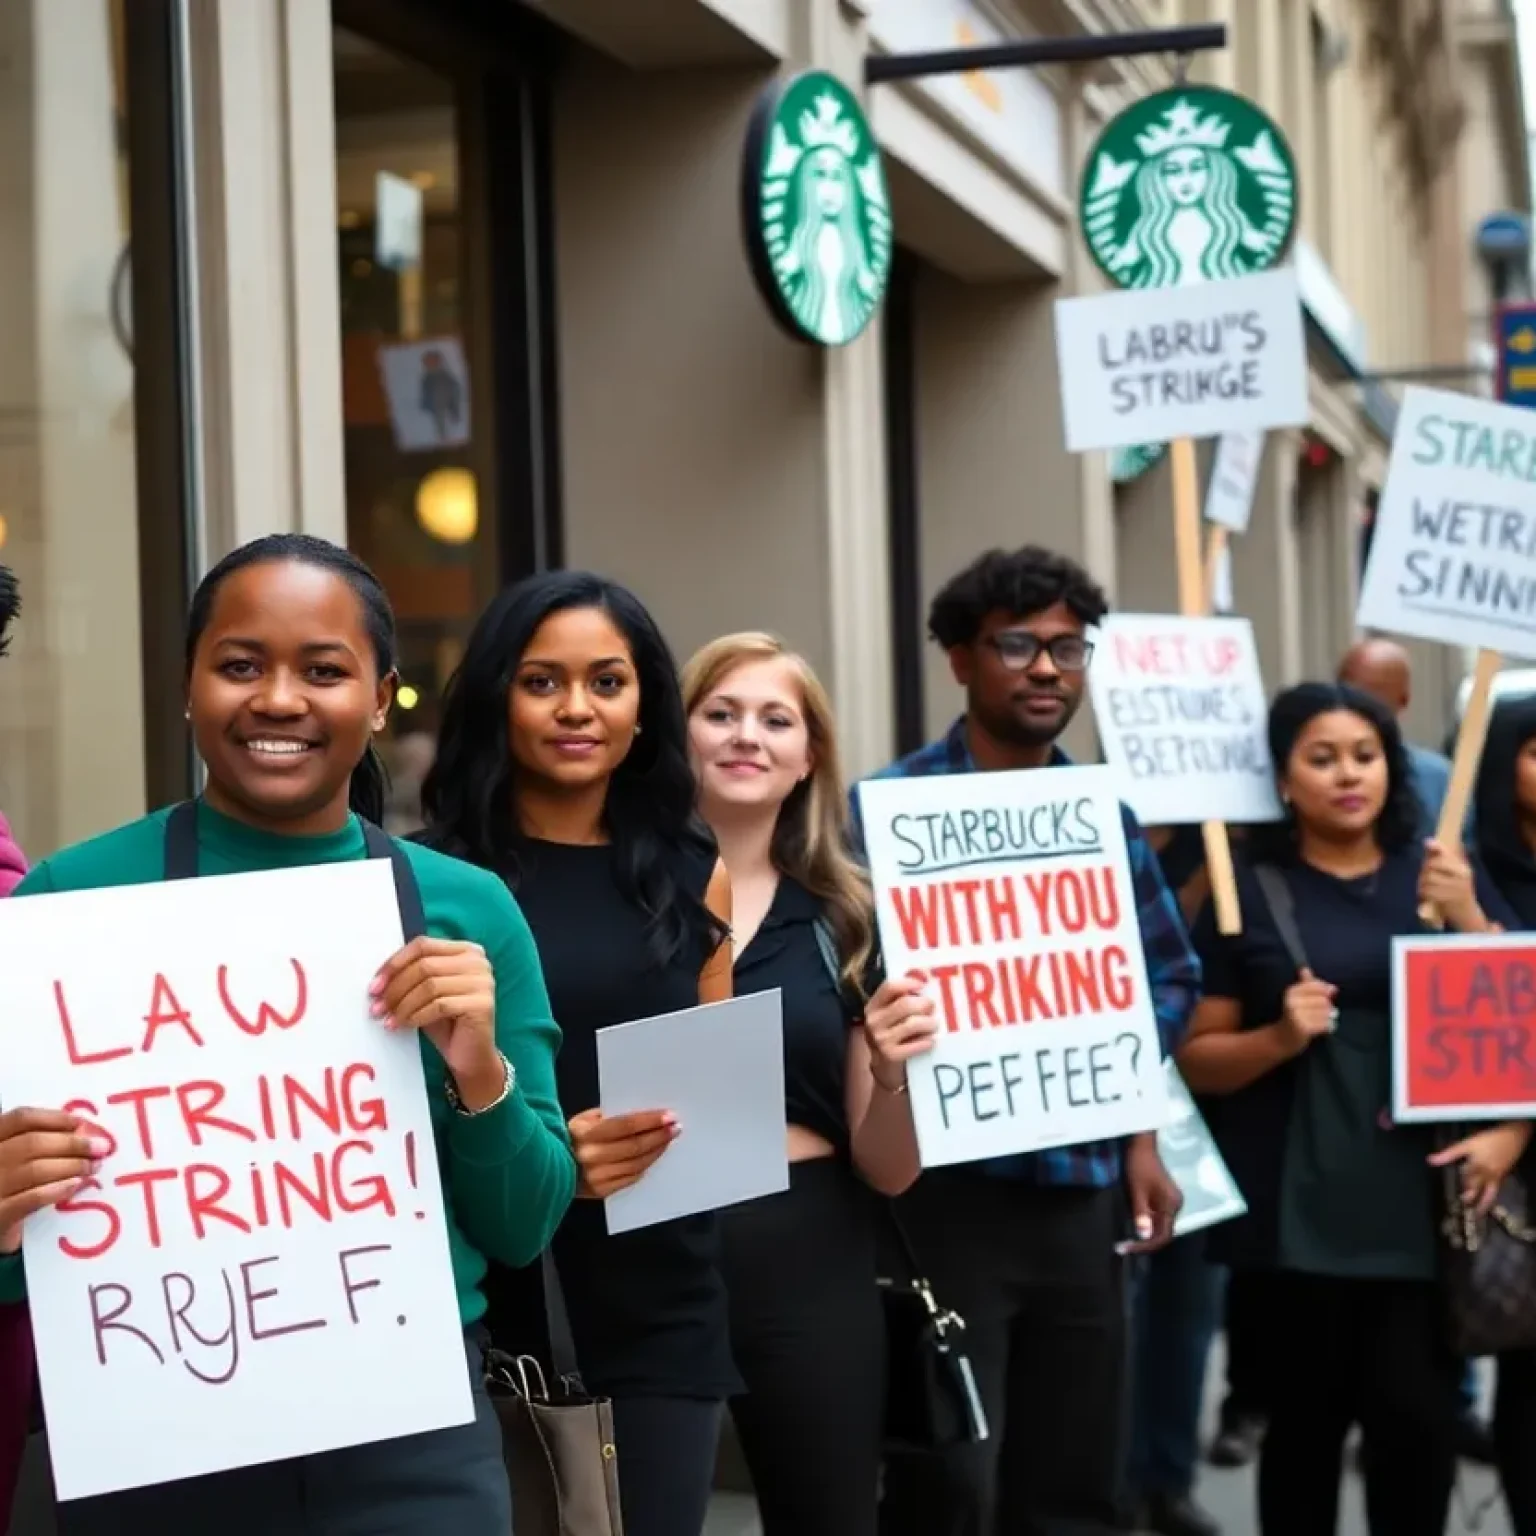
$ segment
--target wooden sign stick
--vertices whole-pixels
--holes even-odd
[[[1201,556],[1201,514],[1196,454],[1193,440],[1185,438],[1172,441],[1170,452],[1174,509],[1174,525],[1180,610],[1184,617],[1205,617],[1209,611],[1208,592]],[[1242,921],[1227,829],[1223,822],[1203,822],[1202,830],[1207,866],[1219,931],[1226,936],[1242,932]]]
[[[1448,849],[1459,849],[1491,716],[1493,680],[1501,665],[1500,653],[1479,649],[1473,676],[1473,684],[1459,729],[1448,789],[1436,833],[1437,840]],[[1439,930],[1444,928],[1444,916],[1432,902],[1420,905],[1419,916],[1426,926]]]

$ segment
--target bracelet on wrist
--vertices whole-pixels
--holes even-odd
[[[452,1110],[458,1115],[465,1118],[477,1117],[496,1109],[511,1096],[516,1080],[515,1069],[504,1053],[498,1052],[497,1056],[504,1074],[502,1088],[498,1095],[487,1104],[473,1109],[466,1107],[451,1073],[445,1078],[445,1095]]]
[[[909,1085],[907,1080],[904,1076],[902,1081],[894,1087],[884,1082],[871,1067],[871,1077],[878,1089],[892,1096],[898,1096],[907,1094]]]

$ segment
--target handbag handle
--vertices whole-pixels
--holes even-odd
[[[908,1279],[911,1283],[926,1288],[927,1282],[922,1273],[915,1249],[905,1228],[898,1216],[893,1201],[887,1197],[880,1202],[908,1269]],[[842,975],[836,939],[830,924],[824,916],[817,916],[812,925],[819,953],[828,976],[842,994]]]
[[[1310,968],[1296,916],[1294,893],[1282,870],[1273,864],[1264,863],[1253,866],[1253,872],[1264,896],[1277,931],[1298,972]]]

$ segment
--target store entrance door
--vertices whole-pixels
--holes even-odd
[[[432,756],[440,697],[476,618],[504,583],[560,561],[558,446],[551,360],[553,313],[549,276],[547,85],[554,58],[552,38],[508,6],[491,21],[439,0],[334,0],[333,23],[338,255],[341,308],[348,542],[383,580],[397,613],[403,655],[398,706],[383,747],[393,783],[388,829],[401,834],[419,825],[419,787]]]

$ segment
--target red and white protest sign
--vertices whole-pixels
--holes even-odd
[[[1536,943],[1529,934],[1463,936],[1443,935],[1394,939],[1394,1028],[1393,1115],[1399,1121],[1493,1120],[1536,1116]]]
[[[889,975],[919,975],[938,1008],[940,1039],[934,1052],[913,1062],[909,1074],[914,1120],[925,1168],[1157,1129],[1166,1119],[1167,1095],[1119,804],[1108,768],[1062,768],[922,778],[868,780],[859,786],[861,814],[875,892],[882,950]]]
[[[369,981],[403,938],[389,863],[385,860],[36,897],[0,903],[0,970],[7,982],[0,1022],[0,1103],[64,1109],[89,1121],[109,1146],[98,1175],[59,1208],[28,1219],[23,1252],[58,1494],[66,1500],[465,1423],[473,1416],[419,1042],[412,1030],[393,1035],[369,1015]]]
[[[1246,824],[1278,820],[1280,810],[1267,743],[1267,706],[1251,624],[1245,619],[1118,614],[1107,617],[1096,636],[1089,684],[1105,761],[1120,774],[1120,793],[1145,826],[1164,826],[1213,821]]]

